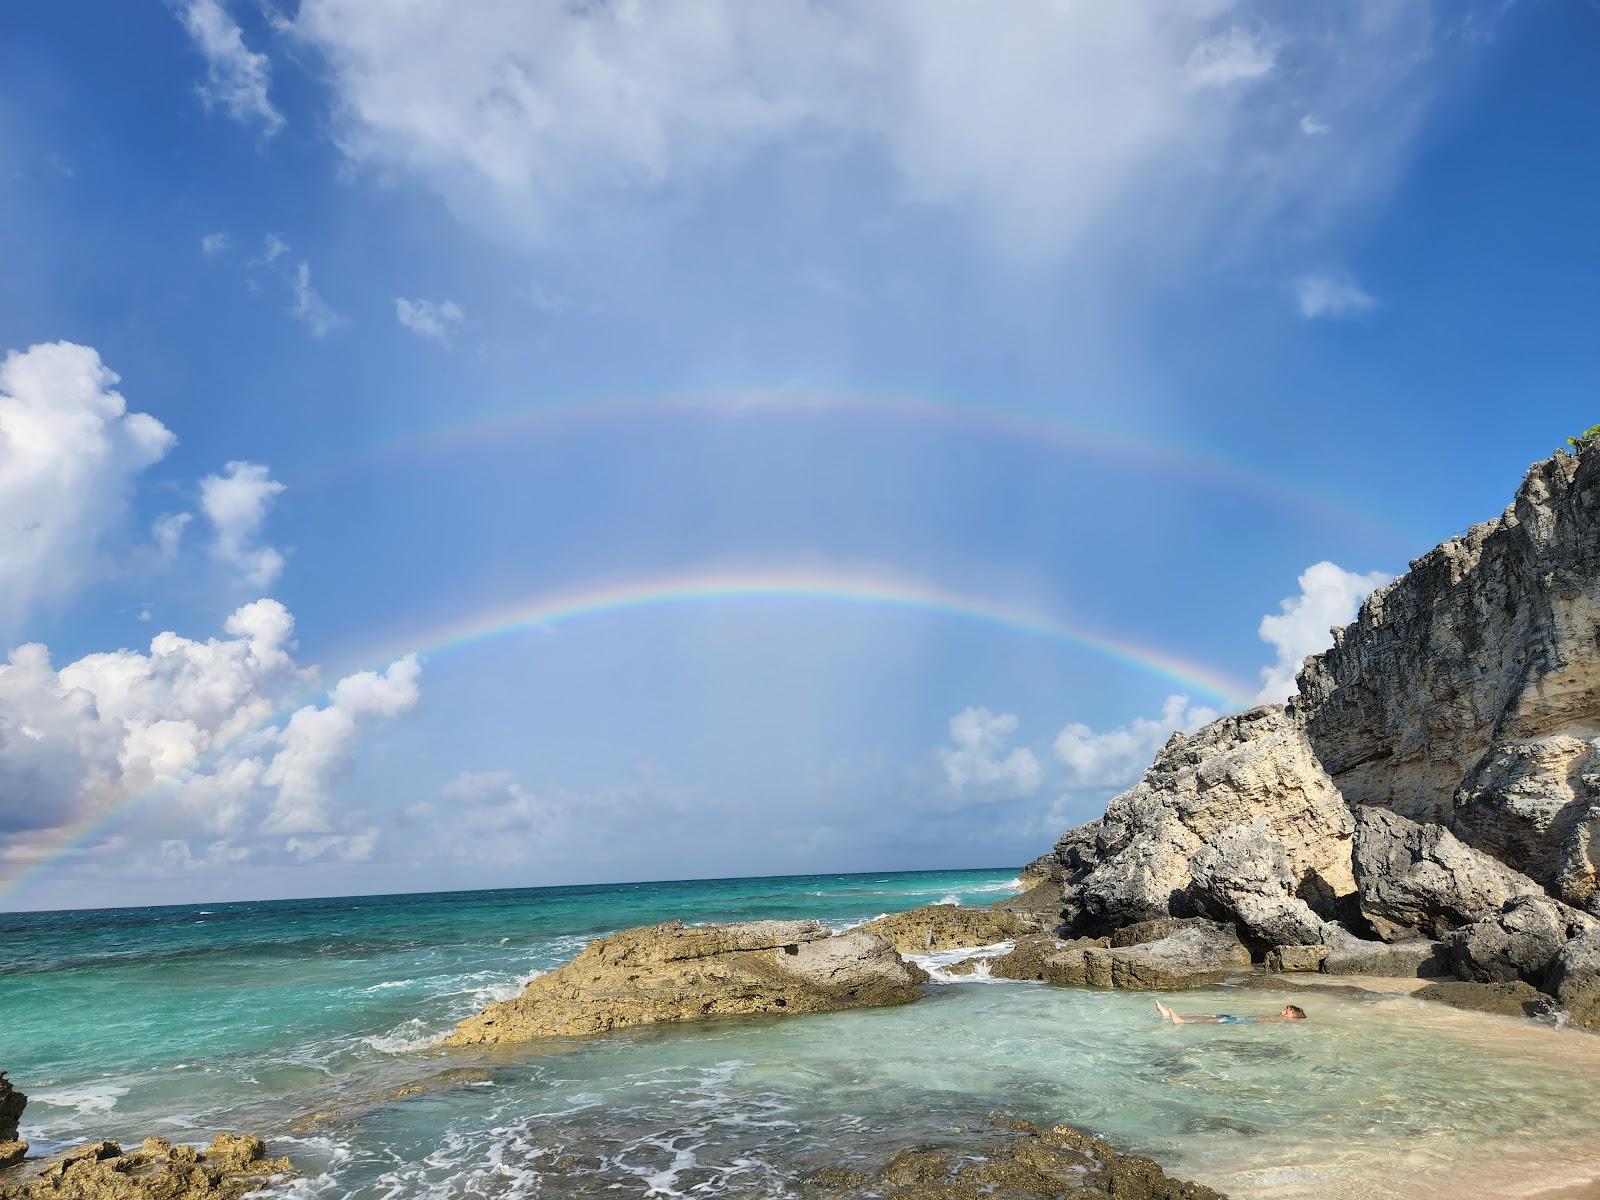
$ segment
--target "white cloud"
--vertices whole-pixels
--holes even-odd
[[[292,315],[306,324],[314,336],[321,337],[346,322],[344,318],[332,310],[312,286],[309,262],[300,261],[291,280],[293,296]]]
[[[241,461],[226,463],[222,476],[210,475],[201,481],[201,507],[214,531],[212,551],[216,558],[238,572],[243,582],[253,588],[267,587],[279,576],[284,564],[282,553],[272,546],[259,544],[259,536],[269,508],[284,485],[270,478],[267,466]]]
[[[156,519],[152,526],[152,535],[157,551],[161,558],[170,561],[177,557],[184,532],[193,519],[193,514],[186,512],[171,514],[165,514]]]
[[[1282,600],[1279,613],[1265,616],[1260,623],[1259,636],[1276,650],[1276,663],[1262,670],[1263,685],[1257,699],[1262,702],[1279,702],[1295,693],[1295,678],[1305,658],[1332,646],[1332,629],[1354,621],[1361,602],[1373,591],[1394,578],[1382,572],[1354,573],[1325,560],[1308,567],[1298,578],[1300,593]]]
[[[1305,319],[1354,317],[1375,307],[1376,300],[1351,279],[1344,275],[1311,274],[1297,279],[1294,290],[1299,311]]]
[[[1189,83],[1196,88],[1221,87],[1244,81],[1258,79],[1270,73],[1276,63],[1274,49],[1246,31],[1235,27],[1223,34],[1209,39],[1196,46],[1189,56],[1185,69]]]
[[[207,80],[198,89],[207,106],[219,106],[233,119],[243,124],[259,122],[265,136],[270,137],[282,127],[284,119],[271,102],[269,95],[271,64],[264,54],[251,51],[244,42],[241,28],[218,0],[188,0],[180,9],[180,17],[191,38],[207,61]]]
[[[0,365],[0,631],[17,625],[41,601],[66,595],[88,570],[104,538],[122,522],[136,480],[144,470],[162,458],[177,439],[152,415],[128,411],[124,397],[114,389],[119,379],[90,347],[59,341],[8,353]]]
[[[352,162],[420,176],[460,211],[516,239],[570,239],[588,216],[634,208],[677,215],[761,157],[792,150],[815,164],[870,162],[900,200],[958,208],[1009,253],[1097,248],[1107,230],[1150,239],[1151,228],[1190,248],[1211,247],[1225,231],[1252,245],[1261,222],[1288,215],[1299,230],[1383,187],[1422,115],[1429,79],[1441,71],[1430,10],[1417,4],[1368,6],[1309,17],[1291,7],[1269,10],[1273,25],[1240,16],[1242,5],[1223,0],[1181,5],[1025,3],[1008,7],[1003,21],[985,4],[891,0],[847,8],[801,0],[529,5],[517,0],[483,0],[468,22],[453,7],[388,0],[302,0],[293,34],[324,56],[336,100],[334,138]],[[1302,135],[1285,110],[1340,112],[1344,135],[1337,156]]]
[[[284,238],[277,234],[268,232],[264,238],[262,255],[257,259],[251,261],[251,266],[271,265],[287,253],[291,248],[289,244]]]
[[[223,232],[214,232],[202,236],[200,240],[202,251],[207,258],[214,257],[229,247],[229,239],[227,234]]]
[[[448,345],[450,328],[459,325],[464,319],[463,310],[455,302],[448,300],[437,302],[420,299],[414,300],[396,297],[394,301],[397,320],[404,327],[421,337]]]
[[[1006,750],[1018,726],[1018,719],[1013,714],[995,714],[985,708],[969,707],[949,720],[949,733],[954,746],[938,750],[938,756],[950,787],[960,793],[984,800],[1012,799],[1033,795],[1042,783],[1042,770],[1033,752],[1024,746]]]
[[[268,846],[295,858],[370,854],[371,832],[359,821],[351,828],[333,804],[333,787],[354,751],[362,728],[407,712],[419,698],[415,658],[402,658],[381,674],[363,672],[338,681],[325,704],[301,706],[285,724],[277,716],[317,675],[292,660],[294,621],[282,604],[265,598],[239,608],[224,624],[225,637],[196,641],[165,631],[152,638],[148,653],[127,650],[90,654],[55,671],[44,645],[17,646],[0,673],[0,857],[27,858],[33,836],[92,818],[136,794],[143,797],[139,815],[146,835],[164,841],[201,834],[218,839],[209,853],[228,859]]]
[[[1083,789],[1121,789],[1134,782],[1175,730],[1190,732],[1216,719],[1221,714],[1211,708],[1191,704],[1187,695],[1171,695],[1166,700],[1157,718],[1136,718],[1127,725],[1098,734],[1082,722],[1069,725],[1057,736],[1054,745],[1055,755],[1067,772],[1067,787]]]
[[[1312,114],[1308,113],[1302,117],[1299,123],[1299,127],[1306,136],[1319,136],[1327,134],[1330,130],[1330,126],[1325,122]]]

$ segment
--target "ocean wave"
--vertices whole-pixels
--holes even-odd
[[[950,984],[1003,982],[992,977],[990,964],[992,960],[1011,952],[1016,944],[1008,940],[974,948],[963,948],[922,955],[907,955],[909,959],[926,970],[934,982]],[[971,971],[966,973],[951,972],[948,968],[977,958]]]
[[[958,907],[962,904],[959,897],[953,893],[948,893],[935,902],[935,906],[954,906]]]
[[[116,1107],[118,1100],[127,1095],[130,1089],[126,1086],[111,1084],[94,1084],[33,1094],[30,1098],[33,1103],[73,1109],[80,1115],[102,1114],[112,1111]]]
[[[401,1054],[413,1052],[431,1047],[448,1033],[448,1029],[431,1028],[420,1018],[412,1017],[383,1034],[370,1035],[360,1039],[362,1043],[377,1051],[387,1054]]]

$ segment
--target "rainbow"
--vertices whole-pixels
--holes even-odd
[[[879,421],[960,432],[1068,454],[1089,455],[1301,514],[1336,530],[1356,526],[1385,543],[1408,550],[1432,540],[1420,533],[1399,528],[1392,517],[1346,497],[1312,491],[1301,477],[1278,476],[1209,448],[1171,444],[1146,434],[1134,435],[1057,415],[947,400],[780,389],[661,396],[650,399],[590,399],[480,414],[461,420],[391,435],[290,478],[291,487],[327,487],[351,473],[402,465],[417,459],[506,447],[532,438],[568,436],[595,427],[655,420],[742,421],[821,418],[836,421]]]
[[[1079,626],[1054,615],[920,583],[883,577],[822,571],[784,569],[686,574],[596,586],[537,596],[529,600],[396,640],[393,646],[361,656],[368,662],[384,663],[409,652],[431,659],[523,632],[649,609],[745,603],[845,605],[977,623],[1003,632],[1055,642],[1237,709],[1252,704],[1252,687],[1219,670],[1161,649]],[[108,832],[157,791],[153,788],[130,796],[58,830],[49,845],[41,847],[8,879],[0,875],[0,898],[11,897],[89,841]],[[239,740],[279,721],[310,698],[302,696],[228,743],[213,748],[197,766],[210,766]]]

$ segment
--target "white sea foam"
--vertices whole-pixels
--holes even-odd
[[[963,948],[922,955],[906,956],[927,971],[934,982],[954,984],[969,983],[991,983],[1006,982],[992,977],[990,963],[994,959],[1011,952],[1015,944],[1009,940],[974,948]],[[972,959],[978,959],[970,973],[953,973],[948,968]]]
[[[73,1109],[80,1115],[100,1114],[109,1112],[116,1107],[118,1100],[129,1093],[129,1087],[112,1084],[94,1084],[80,1087],[37,1093],[30,1097],[33,1103]]]
[[[419,1018],[411,1018],[383,1034],[367,1036],[359,1039],[366,1045],[382,1053],[391,1054],[404,1054],[427,1048],[437,1042],[448,1030],[431,1028]]]
[[[869,923],[872,921],[879,920],[889,915],[887,912],[877,914],[877,916],[853,922],[844,923],[830,926],[834,933],[842,933]]]
[[[945,895],[935,902],[935,906],[960,906],[961,902],[960,898],[952,892]]]

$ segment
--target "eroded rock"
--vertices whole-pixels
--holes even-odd
[[[27,1096],[15,1088],[8,1079],[5,1072],[0,1071],[0,1142],[15,1141],[18,1137],[19,1123],[27,1102]]]
[[[1567,1013],[1573,1024],[1583,1028],[1600,1029],[1600,931],[1590,931],[1572,939],[1564,945],[1549,968],[1545,986]]]
[[[1261,947],[1321,945],[1327,938],[1330,924],[1294,893],[1297,882],[1286,853],[1265,816],[1258,816],[1252,823],[1227,826],[1196,853],[1191,863],[1192,889],[1203,911],[1220,919],[1233,921]]]
[[[1470,924],[1498,912],[1509,900],[1526,895],[1544,895],[1538,884],[1483,853],[1468,847],[1441,825],[1419,823],[1384,808],[1357,808],[1354,865],[1362,912],[1382,936],[1395,941],[1417,933],[1441,938],[1455,927]]]
[[[1198,912],[1190,863],[1227,828],[1261,819],[1285,855],[1295,894],[1330,913],[1339,898],[1355,891],[1350,862],[1351,814],[1296,724],[1279,706],[1265,706],[1220,719],[1193,734],[1174,734],[1136,786],[1112,799],[1103,819],[1067,833],[1056,848],[1064,873],[1064,915],[1069,933],[1102,934],[1137,921]]]
[[[1416,978],[1446,976],[1451,972],[1449,946],[1446,942],[1417,938],[1393,942],[1370,941],[1342,932],[1333,938],[1321,963],[1321,971],[1330,974]]]
[[[574,960],[530,982],[518,998],[493,1004],[461,1023],[443,1044],[458,1046],[589,1035],[633,1026],[727,1015],[812,1013],[909,1002],[918,998],[928,974],[900,957],[886,938],[860,928],[837,935],[815,921],[765,921],[692,927],[676,921],[624,931],[592,942]]]
[[[1449,940],[1453,970],[1461,979],[1485,983],[1522,980],[1535,984],[1542,982],[1552,961],[1571,938],[1598,926],[1594,919],[1545,895],[1524,895],[1507,902],[1500,911],[1451,933]]]
[[[268,1158],[262,1138],[222,1133],[203,1151],[152,1137],[138,1149],[124,1152],[119,1144],[109,1141],[90,1143],[61,1154],[35,1173],[0,1185],[0,1200],[234,1200],[294,1171],[288,1158]]]
[[[1475,982],[1454,980],[1429,984],[1412,993],[1417,998],[1441,1003],[1463,1010],[1510,1016],[1538,1017],[1546,1015],[1553,1007],[1552,999],[1524,981],[1500,982]]]
[[[995,1197],[1010,1200],[1215,1200],[1225,1199],[1209,1187],[1172,1178],[1152,1159],[1119,1152],[1102,1140],[1064,1125],[1042,1128],[1023,1122],[1006,1122],[980,1154],[968,1148],[914,1147],[899,1152],[875,1172],[832,1167],[812,1173],[802,1184],[801,1196],[826,1200],[872,1196],[893,1200],[976,1200]]]
[[[855,928],[884,937],[900,954],[921,954],[992,945],[1037,930],[1037,925],[1007,910],[993,907],[967,907],[940,903],[878,918]]]

